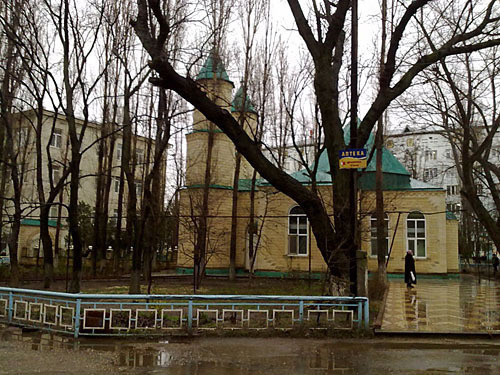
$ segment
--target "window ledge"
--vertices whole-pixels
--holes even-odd
[[[307,254],[286,254],[285,257],[306,257],[309,255]]]

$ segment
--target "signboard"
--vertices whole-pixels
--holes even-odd
[[[339,151],[339,169],[350,169],[367,168],[367,149],[348,149]]]

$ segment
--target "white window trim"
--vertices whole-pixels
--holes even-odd
[[[50,147],[57,148],[61,148],[62,146],[62,130],[58,128],[54,128],[54,130],[51,135],[50,138]]]
[[[387,238],[386,236],[387,243],[387,247],[388,255],[385,256],[387,260],[389,254],[390,248],[390,237],[391,239],[390,232],[390,219],[388,214],[384,212],[384,215],[387,219]],[[379,256],[377,255],[372,253],[372,239],[373,239],[371,230],[372,218],[376,214],[374,214],[370,216],[370,249],[369,256],[372,258],[376,258]]]
[[[424,250],[425,254],[424,256],[418,256],[417,253],[416,240],[419,238],[417,237],[411,240],[415,241],[415,250],[413,254],[414,258],[419,259],[427,259],[428,257],[428,250],[427,243],[428,245],[427,236],[427,221],[424,214],[421,211],[417,210],[412,210],[414,211],[410,211],[406,217],[406,221],[405,242],[406,251],[410,250],[409,249],[408,226],[408,217],[411,213],[416,212],[421,213],[424,217],[424,219],[411,219],[409,220],[420,221],[424,221],[424,238],[423,238],[425,242]],[[415,232],[416,234],[417,225],[415,227]]]
[[[123,148],[123,144],[121,143],[117,143],[117,160],[121,160],[122,158]]]
[[[301,207],[297,205],[290,208],[287,218],[286,235],[286,256],[291,257],[308,257],[309,255],[309,222],[306,214],[290,214],[291,211],[296,207]],[[290,218],[291,216],[296,217],[306,217],[306,229],[307,233],[304,235],[297,234],[298,237],[303,236],[307,237],[306,238],[306,253],[304,254],[292,254],[289,252],[290,246],[289,247],[290,235]],[[298,246],[297,249],[298,251]]]

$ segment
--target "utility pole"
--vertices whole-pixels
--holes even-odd
[[[351,11],[351,26],[352,30],[351,45],[351,107],[350,130],[350,148],[357,148],[357,118],[358,96],[358,7],[358,0],[352,0]],[[349,257],[349,267],[350,289],[352,295],[357,295],[357,263],[356,259],[357,243],[357,177],[357,169],[351,169],[350,181],[351,188],[349,200],[351,211],[353,214],[351,220],[351,246]]]
[[[378,121],[375,144],[376,142],[376,215],[377,223],[376,227],[377,239],[377,258],[378,262],[377,275],[377,281],[378,287],[381,293],[387,288],[386,271],[386,265],[387,245],[388,227],[385,220],[383,190],[383,172],[382,168],[383,164],[383,144],[384,120],[382,115]],[[382,29],[381,48],[379,74],[379,81],[382,82],[384,71],[384,66],[387,34],[386,30],[387,12],[387,0],[382,0]]]

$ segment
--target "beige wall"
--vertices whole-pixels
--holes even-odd
[[[39,226],[34,226],[22,225],[20,229],[19,237],[18,254],[18,260],[22,263],[36,263],[36,253],[35,249],[40,245],[40,249],[39,258],[43,258],[43,248],[39,240]],[[53,242],[55,241],[55,236],[56,228],[52,227],[49,227],[49,233]]]
[[[404,273],[404,259],[407,247],[406,226],[407,212],[419,211],[424,214],[426,221],[426,258],[416,258],[417,273],[444,274],[448,272],[456,272],[458,251],[456,223],[446,220],[444,209],[444,191],[406,191],[404,192],[385,192],[384,197],[388,205],[387,211],[402,211],[397,230],[396,225],[398,213],[389,213],[390,245],[395,235],[388,273]],[[267,215],[261,237],[256,266],[256,270],[285,272],[308,271],[310,263],[312,272],[326,271],[325,260],[317,248],[314,236],[309,232],[311,240],[311,249],[310,256],[292,256],[288,254],[288,222],[287,217],[290,209],[297,204],[282,193],[271,194],[275,191],[269,187],[260,188],[256,205],[256,215],[261,216]],[[208,267],[225,268],[229,267],[229,240],[231,220],[231,190],[211,190],[210,202],[215,205],[211,210],[211,215],[227,216],[210,220],[213,238],[218,231],[218,237],[225,239],[218,242],[217,250],[218,256],[210,260]],[[246,268],[246,252],[247,230],[249,210],[249,193],[240,193],[237,244],[237,268]],[[362,249],[370,255],[369,221],[374,195],[367,191],[361,211],[365,216],[362,223]],[[179,239],[185,255],[179,255],[179,267],[192,267],[192,259],[187,255],[193,250],[186,245],[185,237],[193,234],[185,232]],[[377,270],[377,258],[369,255],[368,266],[370,271]],[[182,192],[181,201],[186,202],[188,194],[193,194],[189,189]],[[321,193],[325,198],[331,196],[328,188],[323,187]],[[325,202],[326,207],[331,207],[330,202]],[[195,189],[198,195],[202,189]],[[184,212],[188,211],[184,204]]]
[[[16,119],[16,125],[20,136],[15,147],[21,150],[25,150],[25,171],[23,175],[22,206],[32,219],[38,219],[39,212],[37,206],[39,202],[36,177],[36,154],[34,128],[36,121],[34,112],[30,111],[18,115]],[[58,130],[60,135],[60,142],[56,145],[48,147],[51,157],[53,166],[59,166],[61,175],[64,165],[68,165],[71,158],[67,123],[64,116],[55,117],[55,113],[44,111],[42,130],[42,145],[43,177],[45,193],[48,197],[50,186],[49,181],[47,148],[49,144],[53,128]],[[98,170],[98,140],[100,136],[100,124],[89,122],[86,129],[81,150],[86,150],[83,154],[80,166],[80,179],[79,200],[89,204],[93,209],[96,199],[96,174]],[[152,142],[150,150],[154,150],[154,142],[136,135],[133,139],[133,154],[138,155],[142,149],[143,162],[135,167],[136,182],[143,184],[144,173],[151,167],[153,155],[148,156],[148,143]],[[122,143],[121,133],[116,133],[112,165],[112,176],[118,181],[121,162],[119,156],[118,145]],[[118,205],[118,194],[115,190],[115,179],[111,184],[109,207],[108,214],[112,217]],[[27,235],[29,237],[33,231],[39,232],[39,227],[22,227],[21,236]],[[69,185],[64,186],[63,203],[67,204],[69,199]],[[63,233],[59,236],[60,240],[59,246],[64,246],[63,242],[67,233],[63,228]],[[82,120],[77,120],[77,132],[81,131],[83,124]],[[65,218],[68,214],[64,207],[60,216]],[[162,166],[163,181],[165,177],[165,166]],[[125,198],[128,190],[125,182]],[[20,241],[19,251],[24,246]],[[57,216],[51,216],[51,220],[56,220]],[[63,227],[66,219],[62,219]],[[164,182],[161,190],[164,192]],[[137,202],[140,206],[140,198]],[[56,202],[60,201],[58,196]]]
[[[455,273],[459,272],[459,267],[458,244],[458,220],[447,220],[446,226],[448,246],[447,251],[447,269],[448,273]]]
[[[424,214],[426,222],[426,258],[416,258],[416,273],[447,273],[448,249],[445,210],[445,191],[403,191],[389,192],[385,191],[384,196],[387,211],[402,211],[397,229],[396,226],[398,213],[389,213],[389,247],[394,236],[394,244],[388,266],[388,273],[399,273],[404,272],[404,259],[407,248],[407,230],[406,223],[408,212],[418,211]],[[371,247],[369,233],[370,218],[369,213],[373,210],[374,192],[366,192],[367,196],[365,208],[361,210],[367,213],[362,226],[364,234],[361,248],[368,253],[368,265],[370,272],[377,269],[377,258],[371,255]]]
[[[229,256],[231,204],[232,191],[225,189],[210,189],[209,198],[210,205],[207,222],[208,233],[207,238],[207,251],[208,267],[217,268],[227,268],[229,265]],[[185,189],[180,192],[180,215],[178,257],[178,267],[193,267],[193,253],[195,241],[196,230],[193,221],[193,216],[197,216],[201,212],[201,208],[203,192],[203,188],[194,188],[190,189]]]
[[[402,212],[397,230],[396,225],[398,213],[389,213],[390,244],[394,236],[394,244],[388,270],[390,272],[404,272],[404,258],[407,246],[406,231],[407,212],[419,211],[425,214],[426,224],[426,257],[416,259],[417,273],[445,273],[456,266],[447,263],[458,253],[457,243],[452,241],[456,236],[451,227],[448,228],[445,215],[445,191],[387,191],[383,193],[387,212]],[[309,227],[310,253],[306,256],[288,255],[288,216],[290,209],[297,204],[282,193],[278,193],[271,187],[260,187],[255,204],[255,214],[265,219],[257,257],[256,270],[288,272],[295,271],[324,271],[326,267],[324,259],[317,248],[315,239]],[[225,268],[229,267],[229,241],[231,222],[232,189],[220,189],[221,186],[232,187],[235,162],[235,150],[231,141],[223,133],[214,133],[214,141],[211,170],[212,177],[209,183],[216,188],[210,189],[210,214],[218,217],[209,219],[209,251],[214,253],[210,258],[208,267]],[[190,187],[204,185],[207,152],[208,134],[205,130],[214,128],[199,111],[195,110],[193,116],[193,132],[187,136],[187,156],[186,185]],[[250,194],[246,192],[239,192],[236,267],[245,269],[246,263],[248,218],[250,211]],[[360,211],[363,216],[361,228],[361,248],[370,254],[370,215],[374,210],[375,192],[363,192],[361,196]],[[233,84],[220,80],[208,80],[204,79],[199,82],[210,97],[215,98],[221,107],[228,110],[230,106]],[[186,224],[181,226],[179,242],[179,267],[192,267],[192,256],[195,230],[185,217]],[[181,214],[188,217],[192,211],[199,215],[202,188],[188,188],[181,193]],[[320,192],[328,211],[332,213],[331,188],[322,186]],[[252,169],[246,160],[243,160],[240,178],[251,178]],[[368,263],[369,270],[374,270],[378,267],[376,257],[369,256]],[[253,114],[244,129],[248,132],[255,126],[255,117]]]

